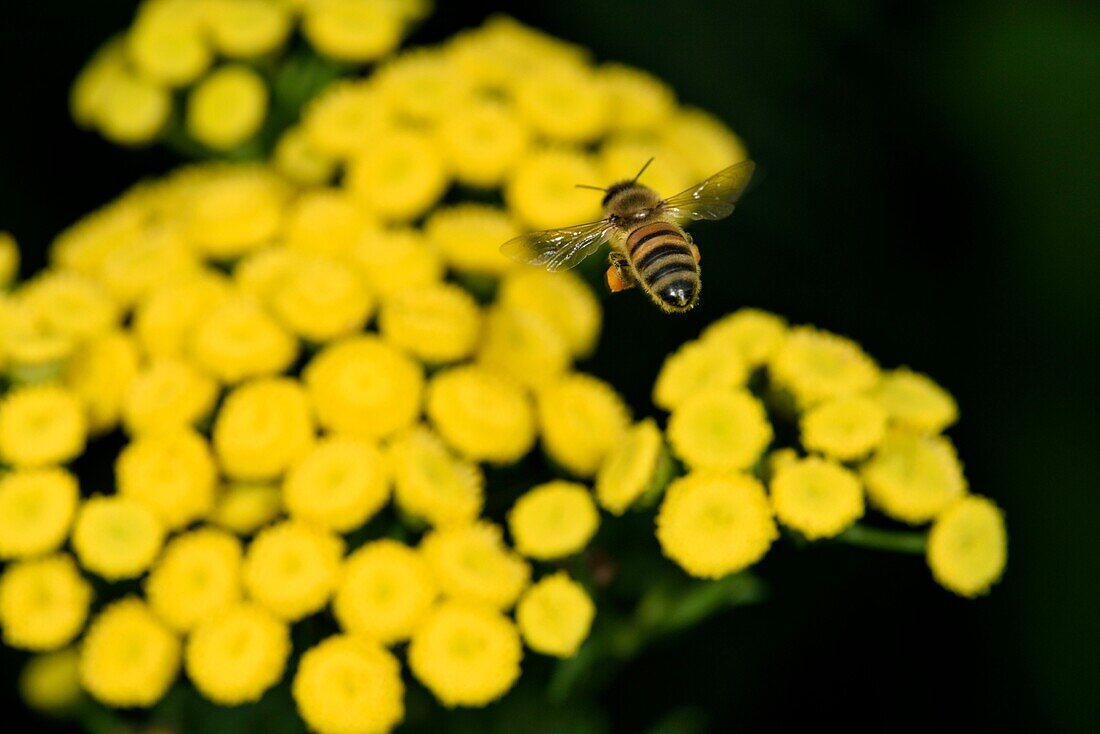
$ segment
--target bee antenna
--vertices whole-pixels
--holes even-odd
[[[576,184],[575,187],[578,188],[590,189],[605,192],[608,190],[601,187],[589,185],[581,184]]]
[[[645,171],[648,167],[655,159],[655,157],[651,157],[642,167],[637,174],[632,180],[632,183],[637,182],[640,177]]]

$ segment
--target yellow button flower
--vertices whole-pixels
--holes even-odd
[[[308,398],[300,383],[290,378],[264,378],[247,383],[231,392],[220,409],[213,430],[214,449],[224,473],[233,478],[244,480],[263,480],[277,477],[308,453],[314,443],[314,428]]]
[[[286,184],[270,170],[252,165],[208,167],[203,175],[190,186],[182,205],[182,217],[188,236],[203,254],[218,260],[231,260],[271,242],[282,226],[285,205],[289,194]]]
[[[497,303],[506,308],[528,311],[539,315],[552,324],[564,338],[571,354],[575,357],[586,357],[595,349],[600,332],[602,315],[599,301],[584,280],[572,272],[550,272],[534,268],[520,268],[510,271],[502,281],[497,296]]]
[[[143,3],[126,39],[129,59],[141,74],[161,84],[172,86],[186,85],[198,78],[212,62],[213,53],[203,36],[198,4],[184,0],[166,0],[168,1]]]
[[[486,521],[480,521],[474,524],[440,528],[429,533],[421,542],[420,549],[428,563],[440,588],[445,595],[488,605],[500,609],[510,608],[528,583],[530,572],[528,564],[505,546],[500,528]]]
[[[178,536],[168,543],[161,558],[151,571],[145,583],[145,590],[149,605],[159,618],[179,632],[188,632],[217,613],[223,612],[233,606],[241,597],[241,580],[242,546],[237,538],[223,531],[210,528],[201,528]]]
[[[280,244],[255,251],[238,260],[233,268],[233,281],[239,289],[260,303],[268,303],[276,290],[304,261],[308,260],[308,254],[298,249],[285,246]]]
[[[896,431],[887,436],[873,455],[862,467],[861,472],[869,499],[888,516],[912,524],[929,522],[966,492],[967,484],[953,446],[945,437],[927,437]]]
[[[286,624],[258,606],[243,603],[201,621],[188,638],[185,653],[185,666],[190,679],[205,697],[222,706],[234,706],[258,701],[265,692],[278,683],[284,672],[291,649],[290,633]]]
[[[123,243],[105,255],[98,276],[118,302],[127,305],[137,304],[160,288],[175,282],[182,282],[202,272],[197,255],[189,246],[178,227],[174,225],[150,226],[133,240]]]
[[[761,403],[746,390],[711,390],[697,393],[680,403],[670,416],[667,429],[668,440],[674,453],[692,468],[725,469],[748,469],[754,464],[772,440],[773,432]]]
[[[744,569],[760,560],[778,535],[764,490],[758,481],[746,474],[704,472],[691,473],[672,482],[669,486],[657,517],[657,538],[664,553],[691,575],[706,578],[718,578]]]
[[[358,80],[342,80],[334,83],[313,99],[303,111],[303,132],[309,143],[322,154],[340,159],[349,157],[365,147],[367,141],[372,141],[391,127],[392,111],[373,87]]]
[[[325,188],[305,192],[296,200],[289,214],[285,234],[287,245],[293,249],[319,255],[339,256],[348,253],[372,222],[365,211],[343,189]]]
[[[576,184],[603,185],[599,171],[591,159],[583,153],[556,149],[546,149],[532,152],[516,166],[503,194],[510,210],[531,229],[547,229],[596,220],[601,216],[599,192],[576,188]]]
[[[608,98],[594,74],[583,66],[555,65],[546,67],[524,79],[515,89],[516,108],[522,118],[541,136],[551,140],[569,143],[589,143],[606,131],[612,113]]]
[[[487,607],[451,601],[440,605],[414,635],[409,648],[409,665],[414,675],[446,706],[484,706],[507,692],[519,677],[522,651],[519,635],[514,625],[505,616]]]
[[[729,128],[711,114],[694,108],[682,108],[661,127],[665,143],[690,163],[696,180],[701,180],[732,164],[745,160],[748,156],[744,144]]]
[[[18,275],[19,271],[21,258],[18,244],[14,237],[8,232],[0,232],[0,288],[9,288]]]
[[[62,469],[39,469],[35,470],[17,470],[0,476],[0,560],[38,555],[58,549],[66,538],[74,516],[79,496],[76,478]]]
[[[508,514],[508,527],[517,550],[529,558],[546,561],[570,556],[583,550],[595,533],[599,524],[599,515],[594,501],[588,489],[582,485],[564,481],[553,481],[532,488],[518,499]]]
[[[886,432],[887,414],[874,400],[861,396],[848,396],[827,401],[818,405],[803,415],[800,422],[803,446],[809,450],[817,451],[842,461],[849,461],[865,456],[882,442]]]
[[[62,647],[72,641],[84,626],[93,594],[91,585],[83,579],[71,557],[66,553],[13,563],[6,568],[0,579],[0,625],[5,643],[12,647],[31,650],[52,650]]]
[[[538,394],[538,415],[544,450],[552,460],[577,476],[586,477],[594,476],[604,458],[625,434],[630,422],[629,410],[622,399],[610,385],[589,375],[575,373],[558,380]]]
[[[941,514],[933,525],[928,537],[927,560],[937,583],[961,596],[972,598],[987,593],[991,586],[999,580],[1005,568],[1007,557],[1007,540],[1002,512],[992,501],[982,497],[971,496],[957,501]]]
[[[384,303],[379,319],[379,329],[385,339],[429,364],[443,364],[470,357],[480,333],[481,319],[477,302],[463,289],[453,285],[441,283],[436,285],[397,292]]]
[[[471,82],[440,51],[421,48],[406,52],[381,67],[372,79],[380,95],[393,110],[398,119],[413,126],[424,125],[433,125],[452,110],[465,106],[472,97]]]
[[[191,90],[187,98],[186,125],[189,134],[198,142],[214,150],[228,150],[243,144],[255,136],[263,124],[268,109],[269,95],[265,82],[256,72],[244,65],[231,64],[222,66],[204,79]]]
[[[653,403],[664,410],[673,410],[680,404],[701,392],[712,390],[731,390],[744,385],[748,376],[748,366],[739,353],[726,347],[704,341],[689,341],[666,358],[658,374],[653,390]]]
[[[308,257],[275,288],[271,296],[271,306],[274,313],[287,328],[307,341],[319,344],[361,330],[374,309],[374,301],[357,271],[339,262],[321,257]]]
[[[348,254],[349,259],[363,274],[371,290],[384,299],[394,295],[434,285],[441,281],[445,268],[442,258],[419,231],[408,228],[367,228]]]
[[[275,519],[282,510],[282,492],[280,487],[274,484],[260,483],[238,483],[230,484],[222,489],[209,516],[210,522],[239,535],[250,535]]]
[[[221,54],[234,58],[252,58],[273,52],[283,46],[291,30],[292,24],[290,9],[287,4],[268,0],[208,0],[203,19],[213,45]]]
[[[837,536],[863,515],[864,507],[862,489],[856,475],[833,461],[814,457],[780,463],[775,470],[769,486],[774,513],[782,524],[797,531],[810,540]]]
[[[427,428],[417,427],[400,436],[390,444],[388,454],[389,465],[393,474],[396,502],[403,511],[434,526],[445,526],[471,522],[479,516],[484,499],[484,478],[478,466],[452,454],[438,437]]]
[[[178,675],[181,655],[181,642],[138,598],[128,597],[105,608],[91,624],[81,646],[80,673],[82,686],[97,700],[112,707],[150,707],[162,698]]]
[[[100,271],[108,254],[139,236],[147,226],[145,208],[124,198],[87,215],[60,233],[50,245],[51,262],[62,268],[93,275]]]
[[[91,498],[82,505],[77,515],[72,536],[72,545],[82,567],[110,581],[137,577],[152,565],[163,544],[165,532],[164,526],[146,506],[133,499],[118,496]]]
[[[168,90],[121,68],[105,80],[96,112],[96,125],[105,138],[120,145],[135,146],[151,142],[164,130],[171,114],[172,100]]]
[[[449,110],[439,123],[436,134],[441,152],[460,183],[479,188],[491,188],[499,186],[529,148],[531,133],[512,108],[492,99],[481,99],[476,101],[470,101]]]
[[[676,99],[673,90],[654,76],[642,70],[620,64],[610,63],[601,66],[597,72],[597,81],[608,102],[608,106],[613,112],[609,119],[611,127],[618,130],[647,133],[661,130],[675,113]]]
[[[610,449],[600,466],[595,481],[595,493],[600,506],[615,515],[621,515],[629,508],[643,498],[654,485],[667,480],[667,473],[671,465],[660,430],[653,419],[645,419],[627,430],[617,444]]]
[[[782,388],[788,391],[800,407],[808,407],[827,399],[855,394],[868,390],[879,380],[878,366],[852,341],[840,336],[808,327],[798,327],[791,330],[787,338],[772,357],[769,364],[771,377]]]
[[[241,296],[227,301],[210,313],[194,332],[190,352],[199,367],[226,383],[236,383],[248,378],[275,374],[283,371],[293,363],[298,354],[298,344],[291,334],[263,310],[259,304],[247,297]]]
[[[529,451],[535,441],[535,419],[530,399],[517,384],[504,376],[482,367],[462,366],[438,373],[429,383],[426,412],[435,428],[447,443],[468,459],[503,464],[516,462]]]
[[[330,431],[370,439],[384,438],[411,425],[419,415],[423,389],[423,369],[403,353],[374,336],[358,336],[334,343],[320,352],[305,368],[303,375],[319,424]]]
[[[69,111],[75,123],[82,128],[93,128],[97,126],[98,119],[105,102],[105,98],[112,80],[125,71],[128,62],[125,39],[115,37],[102,44],[79,72],[72,85],[69,96]]]
[[[117,325],[121,316],[121,310],[101,284],[95,280],[76,273],[61,271],[46,271],[25,284],[18,294],[47,331],[80,340],[103,334]]]
[[[431,214],[425,223],[424,231],[431,244],[439,251],[450,266],[458,271],[496,275],[514,267],[514,263],[502,254],[499,249],[504,242],[520,234],[515,222],[504,212],[497,208],[486,205],[468,203],[439,209]]]
[[[214,380],[187,362],[170,358],[155,360],[132,381],[126,392],[122,409],[123,422],[127,431],[134,436],[181,429],[199,424],[211,413],[218,396],[218,386]]]
[[[348,532],[364,524],[385,505],[390,496],[389,479],[382,455],[376,447],[365,440],[348,437],[329,437],[320,441],[301,461],[290,469],[283,486],[283,498],[289,514],[294,518],[339,532]]]
[[[335,635],[306,651],[301,658],[291,688],[298,712],[310,729],[321,734],[387,734],[404,718],[404,691],[399,662],[376,643],[355,635]]]
[[[27,663],[21,672],[18,684],[21,697],[30,708],[49,714],[55,714],[69,712],[77,706],[84,696],[79,679],[79,654],[77,648],[70,647],[62,650],[34,655]]]
[[[486,314],[484,332],[478,352],[478,360],[481,365],[505,375],[516,382],[530,388],[539,388],[556,381],[571,365],[569,349],[565,339],[549,320],[536,312],[494,305]]]
[[[190,429],[158,432],[139,437],[123,449],[116,463],[116,481],[119,494],[137,500],[153,511],[169,530],[185,526],[207,514],[213,505],[215,485],[217,472],[209,446],[205,438]]]
[[[344,543],[336,535],[299,522],[288,521],[267,528],[259,533],[249,547],[244,564],[243,577],[245,588],[252,599],[282,619],[295,621],[323,609],[338,582]]]
[[[339,61],[358,63],[371,62],[384,56],[395,49],[400,43],[404,25],[400,15],[385,3],[362,0],[322,0],[306,4],[303,9],[303,33],[312,46],[321,54]]]
[[[597,161],[604,179],[607,183],[633,179],[645,165],[644,170],[638,180],[665,197],[681,192],[699,182],[693,177],[689,164],[677,153],[657,139],[645,136],[619,134],[607,138],[600,147]]]
[[[0,460],[17,467],[33,467],[66,462],[83,453],[88,424],[81,403],[72,391],[56,386],[44,385],[19,388],[8,393],[0,403]]]
[[[958,416],[957,404],[949,393],[925,375],[913,372],[903,367],[886,373],[870,395],[885,409],[892,421],[899,425],[918,432],[934,434],[942,431],[954,423]]]
[[[276,143],[272,156],[272,164],[284,176],[293,182],[302,186],[319,186],[328,183],[336,173],[337,161],[329,155],[317,149],[311,141],[302,126],[294,126],[286,130]]]
[[[98,434],[108,432],[118,425],[129,388],[139,372],[139,351],[136,342],[128,333],[120,331],[110,331],[85,343],[66,365],[64,382],[83,402],[90,432]]]
[[[423,133],[410,131],[391,131],[379,135],[370,146],[359,150],[349,163],[346,178],[346,186],[368,211],[387,221],[409,221],[417,218],[433,206],[444,193],[449,183],[449,175],[432,139]]]
[[[727,315],[708,326],[701,334],[701,339],[706,342],[715,342],[737,351],[749,365],[754,367],[766,363],[781,346],[787,334],[787,323],[780,317],[761,310],[745,308]]]
[[[342,579],[333,600],[333,610],[341,626],[346,632],[363,636],[387,645],[408,639],[420,625],[432,607],[438,593],[430,568],[418,552],[396,541],[385,539],[366,543],[347,558]]]
[[[582,586],[573,580],[562,570],[540,580],[525,593],[517,605],[516,621],[525,642],[531,649],[544,654],[562,658],[572,657],[587,637],[596,611],[594,603]]]

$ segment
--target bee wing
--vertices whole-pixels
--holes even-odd
[[[752,161],[746,160],[722,170],[696,185],[680,193],[663,200],[659,206],[675,218],[685,220],[718,220],[730,215],[751,179],[755,166]]]
[[[578,264],[586,257],[596,251],[601,244],[609,239],[613,225],[605,219],[594,222],[563,228],[531,232],[512,239],[502,245],[500,249],[502,253],[515,260],[534,265],[539,265],[550,271],[566,270]]]

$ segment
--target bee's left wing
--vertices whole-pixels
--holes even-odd
[[[722,170],[698,184],[661,202],[659,206],[676,219],[687,220],[716,220],[728,217],[751,179],[755,166],[752,161],[746,160]]]
[[[609,239],[614,226],[606,219],[565,228],[531,232],[512,239],[503,244],[500,249],[502,253],[515,260],[534,265],[539,265],[550,271],[566,270],[573,267],[598,249],[601,244]]]

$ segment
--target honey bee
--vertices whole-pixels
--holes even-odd
[[[526,233],[501,245],[501,252],[514,259],[555,271],[572,268],[608,241],[611,247],[606,278],[611,292],[626,290],[638,284],[657,306],[669,313],[685,313],[697,303],[701,286],[698,248],[678,222],[722,219],[729,215],[751,179],[755,166],[752,161],[744,161],[724,169],[691,188],[666,199],[637,181],[651,162],[651,158],[633,179],[617,182],[605,189],[590,186],[606,193],[601,203],[606,216],[598,221],[574,226]]]

